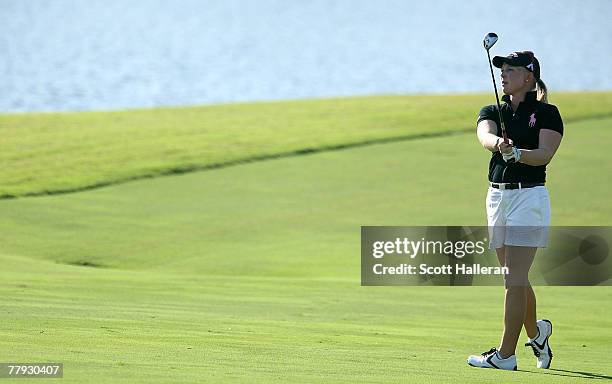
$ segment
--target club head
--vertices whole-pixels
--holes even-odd
[[[483,42],[484,46],[485,49],[488,50],[497,42],[498,38],[498,37],[495,33],[491,32],[486,35]]]

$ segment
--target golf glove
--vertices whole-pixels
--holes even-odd
[[[502,153],[503,160],[507,163],[512,163],[519,162],[519,161],[521,157],[521,153],[519,149],[515,147],[512,147],[512,151],[509,153]]]

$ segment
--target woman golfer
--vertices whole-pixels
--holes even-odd
[[[476,367],[517,370],[515,348],[523,325],[529,338],[527,346],[531,346],[536,357],[538,368],[549,368],[553,356],[547,340],[553,332],[550,320],[536,320],[536,298],[527,276],[538,247],[547,247],[550,216],[549,194],[545,186],[546,165],[551,161],[561,142],[563,131],[563,123],[557,108],[547,103],[547,89],[540,77],[540,65],[532,51],[514,52],[506,57],[494,56],[493,65],[500,68],[504,95],[501,110],[507,133],[508,143],[502,137],[497,107],[493,105],[481,108],[477,124],[477,133],[479,141],[485,148],[493,153],[489,165],[489,186],[486,203],[490,240],[489,249],[495,249],[500,263],[508,268],[509,273],[505,277],[504,329],[500,347],[467,359],[469,365]]]

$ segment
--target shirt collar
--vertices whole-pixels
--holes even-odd
[[[525,97],[524,102],[529,104],[533,103],[538,100],[537,99],[537,95],[536,91],[530,91],[526,93]],[[505,95],[502,97],[502,101],[509,103],[511,102],[510,97],[510,95]]]

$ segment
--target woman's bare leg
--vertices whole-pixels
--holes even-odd
[[[537,303],[535,294],[533,289],[531,285],[529,285],[526,291],[526,299],[525,318],[523,322],[524,327],[528,337],[531,338],[535,338],[537,335],[536,318],[537,320],[536,307],[537,309],[536,302]],[[496,249],[496,251],[499,262],[501,266],[505,266],[505,247]]]
[[[525,317],[523,323],[526,332],[528,337],[532,339],[536,337],[538,333],[536,323],[536,297],[533,289],[530,284],[526,289],[526,300]]]
[[[497,250],[498,258],[505,266],[509,268],[509,274],[506,278],[506,288],[504,312],[504,330],[501,345],[498,351],[503,359],[514,354],[522,326],[525,324],[526,329],[529,337],[534,337],[537,332],[535,329],[535,296],[528,280],[528,273],[538,248],[532,247],[522,247],[506,246]],[[529,303],[530,308],[527,309]]]

